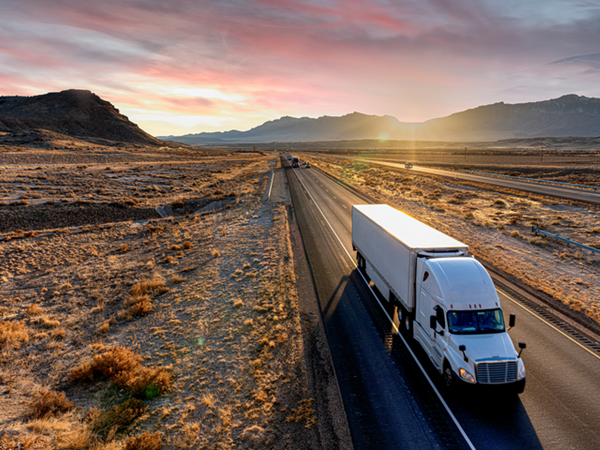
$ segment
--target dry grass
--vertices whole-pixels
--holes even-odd
[[[151,313],[154,309],[152,302],[152,298],[148,295],[142,295],[129,298],[126,302],[127,309],[122,317],[126,317],[130,319],[134,317],[141,316]]]
[[[26,312],[29,315],[35,316],[40,315],[44,312],[43,308],[42,308],[38,305],[34,303],[27,307]]]
[[[74,407],[74,403],[68,400],[65,394],[52,391],[37,391],[34,395],[29,407],[29,411],[28,415],[33,419],[45,419],[69,411]]]
[[[170,281],[175,284],[184,282],[188,279],[186,278],[178,275],[174,275],[171,279]]]
[[[4,321],[0,323],[0,349],[7,347],[20,347],[24,343],[29,341],[29,336],[25,322],[14,322]]]
[[[147,431],[139,435],[128,439],[125,444],[125,450],[161,450],[163,447],[163,443],[159,432],[153,433]]]
[[[202,162],[195,173],[186,163],[176,167],[155,165],[128,175],[125,165],[111,162],[110,175],[90,164],[83,178],[72,178],[66,167],[56,174],[55,182],[70,186],[76,197],[89,201],[132,203],[125,199],[134,196],[153,214],[156,207],[169,204],[184,192],[186,213],[194,200],[201,208],[214,189],[238,192],[237,202],[228,209],[206,214],[153,219],[147,224],[107,221],[75,224],[63,222],[35,238],[23,216],[11,228],[23,231],[5,243],[6,251],[0,253],[0,295],[4,321],[21,322],[34,344],[20,350],[3,349],[2,383],[12,390],[3,396],[10,406],[0,408],[0,421],[47,437],[50,448],[105,450],[177,447],[180,443],[196,448],[255,448],[251,440],[243,441],[240,434],[256,425],[267,432],[257,440],[279,448],[299,448],[307,440],[302,423],[283,421],[297,405],[305,384],[295,296],[284,209],[275,204],[261,202],[265,165],[244,156],[238,169],[229,156],[215,165]],[[45,419],[25,418],[20,400],[40,390],[66,391],[77,406],[69,412]],[[257,262],[247,266],[255,277],[246,278],[244,269],[234,281],[228,276],[249,261],[255,256]],[[147,411],[122,403],[129,398],[143,401]],[[5,208],[33,215],[37,204],[22,208]],[[114,176],[141,177],[122,185]],[[181,265],[160,264],[169,254]],[[49,210],[58,211],[67,204],[59,199]],[[144,187],[144,177],[162,185]],[[44,169],[44,176],[53,177],[54,165]],[[250,361],[260,360],[249,375]],[[121,415],[128,415],[132,421],[119,422]],[[93,221],[96,217],[81,214],[81,219]],[[145,401],[163,394],[163,400]],[[280,302],[286,305],[285,311],[278,310]],[[258,304],[264,312],[252,310]],[[0,229],[9,222],[0,220]],[[62,189],[55,194],[64,198]],[[145,430],[161,432],[141,434]],[[110,348],[97,343],[110,343]],[[258,344],[266,336],[266,344]]]
[[[0,438],[0,449],[5,450],[30,450],[45,449],[50,447],[45,445],[45,441],[42,437],[30,435],[26,436],[9,436],[5,435]]]
[[[315,414],[315,410],[311,409],[312,404],[314,403],[314,399],[310,398],[312,399],[301,400],[298,408],[292,410],[292,414],[291,414],[284,420],[287,422],[299,422],[305,419],[305,427],[310,429],[316,422]]]
[[[93,357],[93,360],[83,364],[72,371],[71,378],[74,382],[92,381],[103,379],[110,379],[117,386],[128,391],[132,396],[144,399],[150,399],[162,394],[171,388],[173,380],[172,374],[163,367],[152,369],[146,368],[141,365],[142,357],[130,350],[123,347],[115,347]]]
[[[164,281],[160,280],[151,280],[149,281],[141,282],[134,285],[129,292],[130,296],[141,296],[146,294],[159,295],[169,292],[169,288],[165,286]]]
[[[127,399],[122,405],[114,407],[107,411],[100,412],[96,411],[92,412],[91,429],[92,433],[101,437],[106,441],[110,441],[116,436],[126,431],[145,413],[148,408],[143,402],[135,398]]]

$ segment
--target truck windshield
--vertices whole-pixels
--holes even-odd
[[[449,331],[454,334],[476,334],[505,332],[505,330],[502,312],[499,308],[492,310],[468,311],[452,311],[448,312],[448,321]]]

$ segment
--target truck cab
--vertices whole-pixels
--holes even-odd
[[[480,385],[511,385],[517,393],[523,392],[525,384],[525,367],[508,334],[500,302],[490,276],[480,263],[471,257],[427,257],[426,252],[417,258],[415,286],[416,306],[414,313],[413,336],[421,345],[438,371],[442,374],[447,385],[459,384]]]

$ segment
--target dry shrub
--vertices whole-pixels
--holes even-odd
[[[161,438],[159,432],[153,433],[147,431],[139,435],[131,438],[126,441],[125,446],[125,450],[161,450],[163,447],[163,443]]]
[[[165,263],[176,264],[178,262],[176,258],[172,256],[168,256],[162,261]]]
[[[243,430],[241,437],[244,440],[248,440],[255,444],[261,444],[267,446],[274,442],[275,434],[257,425],[254,425]]]
[[[522,213],[516,213],[508,219],[508,222],[511,224],[516,224],[522,217]]]
[[[96,331],[100,334],[107,334],[110,328],[110,322],[106,320],[103,323]]]
[[[102,413],[93,412],[91,416],[94,416],[91,427],[93,434],[99,435],[107,440],[111,440],[115,435],[125,431],[139,418],[145,413],[148,407],[141,401],[132,397],[122,404]]]
[[[42,316],[42,321],[43,325],[47,328],[56,328],[60,326],[60,321],[51,319],[45,316]]]
[[[173,381],[173,375],[163,367],[152,369],[144,367],[140,367],[133,377],[127,380],[123,387],[124,387],[135,397],[145,399],[152,399],[167,391],[171,388]]]
[[[163,231],[164,229],[164,227],[160,226],[155,226],[152,225],[148,226],[148,231],[151,232],[156,232]]]
[[[315,410],[311,409],[314,399],[310,398],[312,399],[301,400],[298,409],[292,409],[292,414],[285,418],[285,422],[293,422],[297,423],[302,420],[306,420],[305,428],[310,429],[312,425],[316,424]]]
[[[29,450],[49,448],[42,442],[42,437],[38,436],[9,436],[5,434],[5,435],[0,438],[0,449],[5,450]]]
[[[194,246],[190,241],[186,241],[182,244],[182,248],[185,249],[190,249],[194,247]]]
[[[28,415],[33,419],[38,419],[47,418],[51,416],[55,416],[58,414],[67,412],[74,407],[74,403],[68,400],[65,394],[52,391],[39,391],[33,395],[33,399],[29,405],[29,411]]]
[[[129,248],[127,244],[123,244],[119,247],[118,251],[121,252],[126,252],[130,249]]]
[[[134,285],[130,291],[130,295],[135,296],[141,296],[146,294],[159,295],[169,292],[169,288],[166,287],[164,281],[160,280],[151,280],[149,281],[141,282]]]
[[[517,230],[515,230],[511,232],[510,236],[514,238],[522,238],[522,237],[519,231]]]
[[[35,316],[40,315],[43,313],[43,308],[42,308],[38,305],[37,304],[33,303],[26,308],[26,313],[29,315]]]
[[[16,322],[2,321],[0,324],[0,348],[11,347],[19,347],[24,342],[28,342],[29,338],[28,332],[24,322]]]
[[[141,365],[142,357],[127,348],[121,347],[116,347],[94,356],[92,360],[74,369],[70,376],[73,381],[93,381],[99,379],[111,379],[116,386],[126,390],[132,395],[139,398],[151,399],[170,389],[173,379],[172,374],[163,367],[152,369],[146,368]]]
[[[498,208],[505,208],[508,206],[506,202],[504,200],[500,199],[496,199],[493,203],[493,207],[494,206]]]
[[[221,256],[221,254],[218,250],[214,250],[212,253],[212,255],[215,259],[216,258]]]
[[[170,250],[179,250],[182,248],[178,245],[175,244],[170,246],[167,248]]]
[[[233,301],[233,306],[236,308],[238,308],[244,305],[243,301],[239,299],[237,299]]]
[[[592,228],[588,230],[587,229],[587,233],[600,233],[600,227],[595,227],[593,228]]]
[[[136,316],[141,316],[149,313],[153,311],[152,299],[147,295],[136,297],[132,297],[127,303],[129,306],[127,312],[127,314],[130,318]]]
[[[72,381],[93,381],[96,379],[110,379],[121,378],[127,374],[134,372],[140,366],[141,356],[135,354],[130,350],[123,347],[116,347],[108,350],[101,354],[94,356],[92,360],[74,369],[71,375]]]
[[[533,245],[540,246],[538,247],[546,248],[550,245],[549,241],[541,237],[537,236],[529,240],[529,243]]]
[[[51,334],[52,338],[57,339],[55,340],[60,340],[64,338],[66,333],[66,329],[64,327],[53,331]]]
[[[183,282],[187,280],[187,278],[177,275],[173,275],[172,280],[171,278],[171,283],[179,283]]]

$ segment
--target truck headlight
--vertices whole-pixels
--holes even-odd
[[[466,370],[462,368],[459,369],[459,374],[460,378],[467,382],[471,383],[475,383],[475,379],[471,373],[470,373]]]
[[[525,378],[526,374],[525,366],[523,365],[519,371],[517,378],[517,380],[521,380]]]

